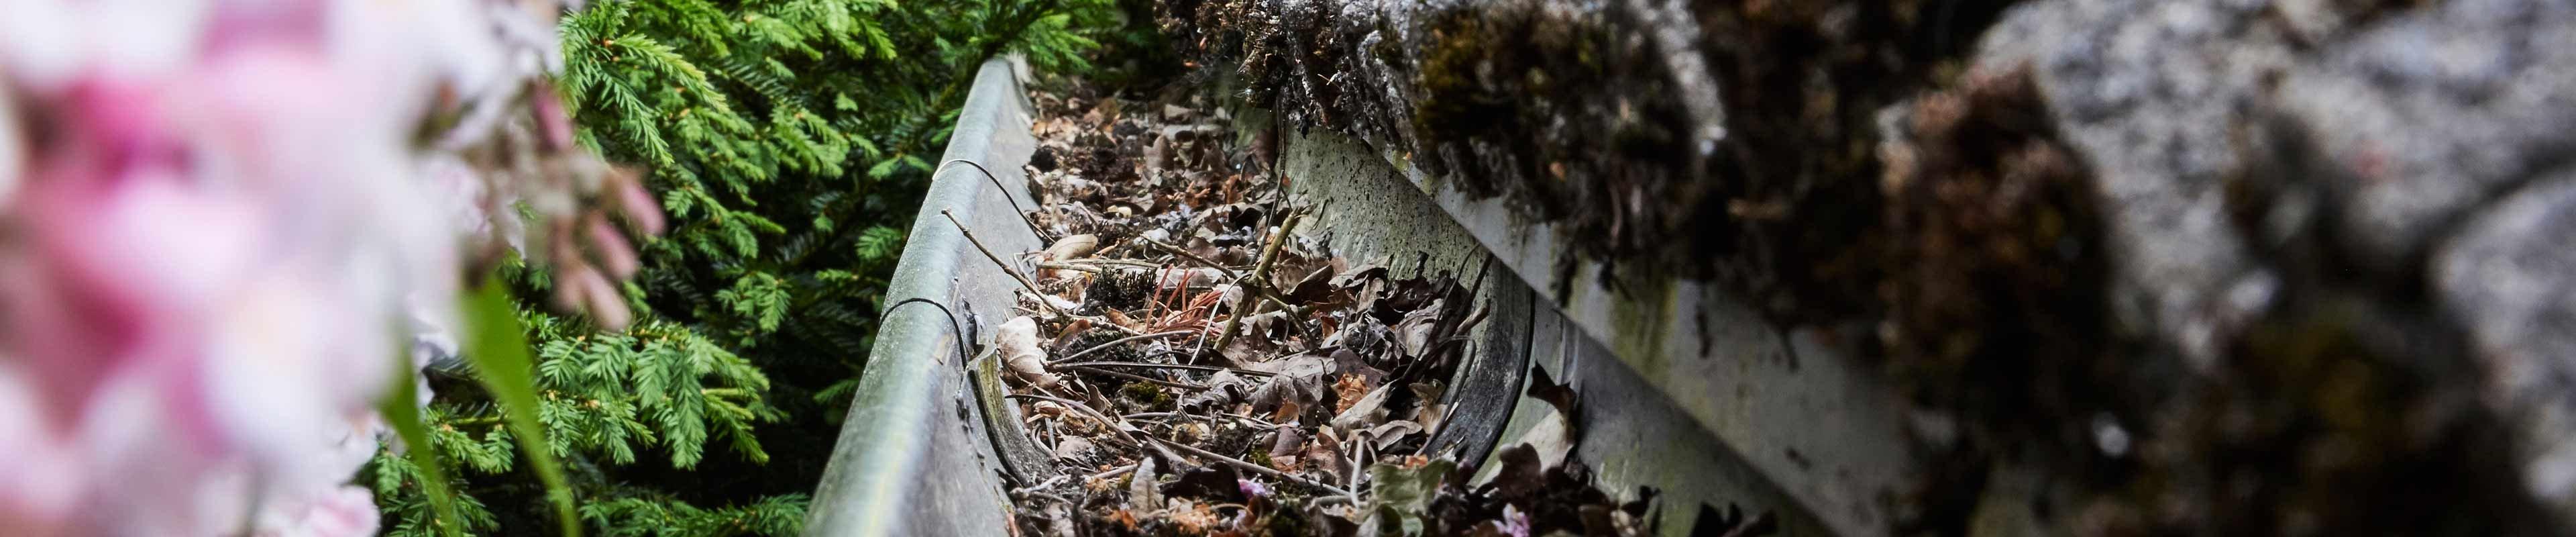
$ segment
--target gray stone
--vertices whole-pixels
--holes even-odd
[[[2204,368],[2234,323],[2262,305],[2223,300],[2224,291],[2244,279],[2262,280],[2227,217],[2224,183],[2247,160],[2230,141],[2246,116],[2240,112],[2262,96],[2262,80],[2289,67],[2294,54],[2279,30],[2260,23],[2261,2],[2225,1],[2082,0],[2031,4],[2013,10],[1989,32],[1977,63],[1994,68],[2012,62],[2031,62],[2061,133],[2097,174],[2117,274],[2112,302],[2123,323],[2155,336]]]
[[[2310,140],[2323,189],[2340,209],[2331,224],[2365,267],[2390,273],[2409,269],[2428,243],[2464,212],[2565,159],[2576,146],[2576,99],[2576,4],[2547,0],[2462,0],[2421,12],[2405,14],[2329,48],[2315,61],[2305,63],[2282,83],[2279,106]]]
[[[2524,483],[2533,495],[2562,513],[2576,513],[2576,329],[2576,266],[2576,250],[2564,242],[2576,233],[2576,173],[2558,173],[2546,181],[2511,196],[2468,223],[2459,237],[2440,251],[2432,275],[2447,314],[2466,329],[2488,386],[2482,397],[2502,412],[2517,434],[2517,456]]]

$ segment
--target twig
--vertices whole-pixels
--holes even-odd
[[[1238,274],[1233,270],[1221,264],[1174,245],[1157,241],[1153,239],[1140,237],[1139,239],[1157,248],[1173,254],[1178,257],[1184,258],[1220,271],[1229,279],[1239,278]]]
[[[1177,246],[1149,239],[1139,238],[1148,244],[1178,256],[1221,271],[1227,277],[1240,283],[1243,277],[1231,269],[1211,260],[1190,252]],[[1307,313],[1307,309],[1290,303],[1269,287],[1265,285],[1250,288],[1257,291],[1259,296],[1299,317],[1304,317]]]
[[[1131,367],[1177,369],[1208,371],[1228,371],[1247,375],[1274,376],[1278,373],[1245,369],[1198,365],[1182,364],[1163,364],[1132,362],[1081,362],[1073,363],[1048,364],[1051,366],[1064,367]]]
[[[1116,345],[1136,340],[1182,335],[1186,335],[1199,332],[1198,330],[1180,330],[1173,331],[1150,333],[1126,337],[1100,344],[1049,362],[1049,365],[1067,362],[1094,352]]]
[[[1138,466],[1134,464],[1128,464],[1102,472],[1086,476],[1084,480],[1086,482],[1100,480],[1133,471]]]
[[[950,159],[941,163],[932,175],[936,176],[950,164],[966,164],[973,167],[987,177],[996,189],[1014,209],[1014,214],[1019,217],[1032,233],[1044,238],[1045,233],[1028,215],[1028,211],[1020,207],[1015,197],[1010,194],[1010,190],[1003,185],[996,175],[991,172],[981,164],[967,159]]]
[[[1039,491],[1043,489],[1051,488],[1058,484],[1070,479],[1071,475],[1058,475],[1045,481],[1029,486],[1016,488],[1012,490],[1012,494],[1024,494]]]
[[[1160,265],[1124,259],[1077,258],[1039,262],[1039,268],[1069,270],[1097,273],[1110,271],[1115,267],[1125,267],[1149,270],[1160,269]]]
[[[1062,310],[1047,300],[1047,293],[1043,292],[1032,280],[1022,274],[983,245],[967,227],[954,217],[951,209],[942,209],[941,214],[948,219],[975,248],[1007,274],[1011,276],[1033,294],[1037,295],[1036,301],[1049,310],[1065,314],[1071,314]]]
[[[1257,288],[1265,287],[1267,275],[1279,256],[1280,251],[1294,227],[1303,220],[1303,214],[1292,214],[1281,223],[1279,229],[1270,238],[1248,281],[1238,283],[1238,287],[1247,285]],[[1241,312],[1236,312],[1229,319],[1214,345],[1222,354],[1223,350],[1228,347],[1243,317],[1248,316]],[[1257,302],[1254,311],[1259,309]]]
[[[1148,435],[1147,439],[1173,448],[1196,457],[1236,467],[1245,470],[1331,493],[1337,496],[1348,496],[1353,494],[1340,488],[1283,472],[1267,467],[1210,452],[1184,444]]]
[[[1279,425],[1268,421],[1253,417],[1221,412],[1211,413],[1216,416],[1222,416],[1269,428],[1275,428]],[[1175,416],[1196,418],[1201,416],[1177,412],[1147,412],[1143,413],[1129,414],[1122,417],[1130,419],[1160,417],[1171,417]]]
[[[1005,398],[1014,398],[1033,399],[1058,403],[1082,412],[1106,426],[1123,439],[1135,444],[1142,444],[1127,431],[1134,427],[1127,424],[1123,421],[1114,419],[1103,413],[1091,408],[1086,404],[1077,401],[1044,395],[1032,394],[1006,394]]]
[[[1066,270],[1090,273],[1099,273],[1112,270],[1095,265],[1052,262],[1040,262],[1036,266],[1041,269],[1060,270]]]
[[[1196,390],[1202,390],[1211,389],[1211,386],[1191,383],[1159,379],[1094,367],[1080,367],[1068,366],[1067,369],[1076,369],[1092,373],[1110,376],[1180,388]]]

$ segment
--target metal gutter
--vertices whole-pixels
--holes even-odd
[[[1008,315],[1013,280],[981,255],[942,214],[944,210],[977,231],[977,238],[1000,253],[1039,249],[1039,238],[1023,223],[1015,207],[1033,206],[1019,169],[1035,149],[1030,110],[1022,84],[1026,67],[1017,57],[988,60],[978,72],[889,286],[878,334],[831,456],[812,499],[804,533],[817,536],[1008,535],[1010,506],[1004,492],[1004,471],[978,413],[963,349],[972,349],[978,317]]]
[[[1575,420],[1584,432],[1575,452],[1612,490],[1648,485],[1664,492],[1665,534],[1687,535],[1702,504],[1775,513],[1785,535],[1885,534],[1885,514],[1874,511],[1886,483],[1908,459],[1891,437],[1894,415],[1866,375],[1819,344],[1762,325],[1734,300],[1690,282],[1662,285],[1641,296],[1600,291],[1581,262],[1573,292],[1559,297],[1540,279],[1555,262],[1553,232],[1499,222],[1500,209],[1458,196],[1360,143],[1318,132],[1283,137],[1283,168],[1299,201],[1318,207],[1322,224],[1301,229],[1301,239],[1359,263],[1387,266],[1399,276],[1446,271],[1465,281],[1490,272],[1474,291],[1493,316],[1471,333],[1470,362],[1451,384],[1452,417],[1432,438],[1433,449],[1484,461],[1496,445],[1514,441],[1550,410],[1520,394],[1532,366],[1574,385],[1582,402]],[[1020,207],[1035,207],[1020,167],[1035,150],[1023,63],[1005,57],[982,65],[891,282],[877,340],[807,515],[807,535],[1006,535],[1012,531],[1007,486],[1056,472],[1017,429],[1011,405],[999,403],[989,361],[972,359],[980,326],[1009,317],[1016,281],[988,260],[941,214],[953,215],[998,255],[1035,251],[1044,245],[1020,217]],[[1263,113],[1239,113],[1238,136],[1264,127]]]

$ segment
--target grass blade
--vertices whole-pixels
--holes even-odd
[[[579,536],[581,530],[564,474],[546,438],[544,428],[537,418],[538,399],[529,344],[507,289],[498,283],[485,283],[480,289],[469,291],[462,308],[469,350],[466,355],[478,370],[477,376],[490,394],[499,401],[521,450],[547,487],[549,498],[561,523],[562,535]]]
[[[466,523],[458,514],[436,451],[431,445],[418,403],[418,388],[414,377],[417,373],[408,357],[397,354],[395,358],[398,362],[396,378],[386,397],[378,402],[378,410],[400,437],[406,449],[404,455],[416,468],[416,474],[435,513],[434,525],[449,535],[460,535]]]

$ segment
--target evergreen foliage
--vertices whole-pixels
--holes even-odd
[[[568,65],[557,81],[581,126],[578,140],[618,161],[644,167],[674,226],[665,236],[642,245],[646,267],[625,289],[638,320],[621,333],[600,333],[581,318],[551,314],[539,302],[551,284],[540,270],[505,265],[504,278],[524,298],[520,315],[536,348],[539,413],[552,451],[565,462],[582,522],[603,535],[793,535],[804,519],[805,497],[830,451],[851,383],[871,346],[880,297],[955,111],[982,60],[1004,52],[1021,52],[1040,70],[1083,70],[1099,28],[1117,27],[1125,13],[1107,0],[954,0],[898,3],[894,0],[611,0],[567,16],[560,27]],[[434,371],[429,443],[445,467],[463,524],[435,522],[411,460],[382,452],[365,477],[385,511],[388,534],[541,533],[551,521],[543,488],[526,468],[498,411],[465,371]]]

